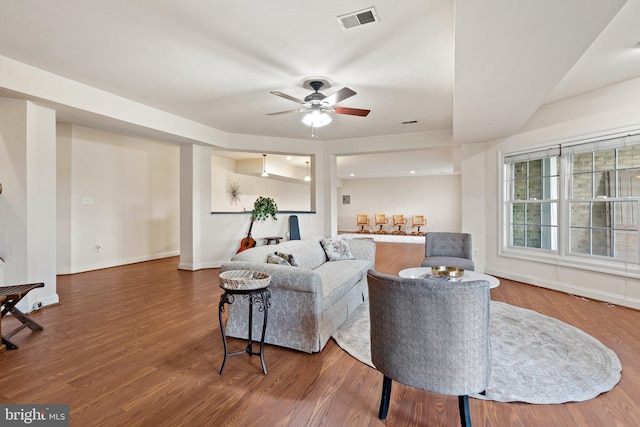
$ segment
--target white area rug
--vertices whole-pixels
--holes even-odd
[[[500,302],[491,301],[492,376],[486,395],[473,395],[474,398],[506,402],[517,401],[538,404],[554,404],[587,400],[612,389],[620,381],[621,365],[616,354],[594,338],[579,329],[558,320],[533,311]],[[370,354],[368,304],[363,304],[354,314],[333,336],[338,345],[358,360],[373,367]]]
[[[377,234],[369,233],[371,234],[357,233],[341,233],[339,237],[343,237],[347,239],[358,238],[369,238],[375,241],[383,242],[402,243],[425,244],[425,236],[402,235],[382,234]]]

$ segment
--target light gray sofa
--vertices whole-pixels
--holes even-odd
[[[222,264],[221,272],[232,270],[251,270],[264,272],[271,276],[271,305],[268,311],[268,320],[265,342],[309,353],[321,351],[333,333],[368,297],[367,271],[375,267],[376,244],[370,239],[345,239],[354,259],[334,261],[329,261],[321,244],[322,236],[310,239],[288,241],[275,245],[258,246],[236,254],[231,261]],[[237,295],[234,302],[229,307],[226,335],[238,338],[248,338],[248,300]],[[279,252],[293,255],[299,267],[266,263],[267,255]],[[260,337],[263,316],[254,306],[252,337]]]

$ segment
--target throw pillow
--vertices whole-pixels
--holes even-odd
[[[326,254],[329,261],[348,260],[354,259],[354,258],[345,239],[340,237],[336,238],[325,238],[320,242]]]
[[[299,264],[293,255],[280,252],[275,252],[275,255],[280,257],[286,260],[291,265],[295,267],[299,267]]]
[[[274,264],[290,266],[291,264],[285,259],[275,254],[268,254],[267,257],[267,263]]]

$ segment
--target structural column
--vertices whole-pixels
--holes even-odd
[[[197,270],[204,267],[202,237],[204,233],[203,225],[204,219],[211,211],[211,148],[192,144],[180,145],[180,256],[179,269],[190,270]]]
[[[316,186],[316,195],[320,195],[316,199],[317,203],[316,208],[318,213],[322,213],[322,231],[325,236],[337,236],[337,189],[338,185],[337,172],[337,157],[333,154],[329,153],[325,151],[322,156],[317,159],[318,167],[316,177],[317,181]]]
[[[45,287],[29,294],[20,302],[18,309],[29,312],[37,301],[45,305],[59,302],[56,290],[56,122],[55,111],[23,100],[0,98],[0,181],[4,189],[0,197],[0,257],[4,259],[4,284],[8,285],[41,282],[45,283]]]

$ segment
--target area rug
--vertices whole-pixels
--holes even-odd
[[[513,306],[505,303],[492,301],[490,315],[492,354],[492,370],[490,383],[485,395],[473,395],[474,398],[506,402],[523,402],[537,404],[554,404],[587,400],[612,389],[620,381],[621,365],[616,354],[597,340],[579,329],[558,320],[533,311]],[[372,367],[370,351],[368,304],[363,304],[353,315],[333,336],[338,345],[355,358]]]

